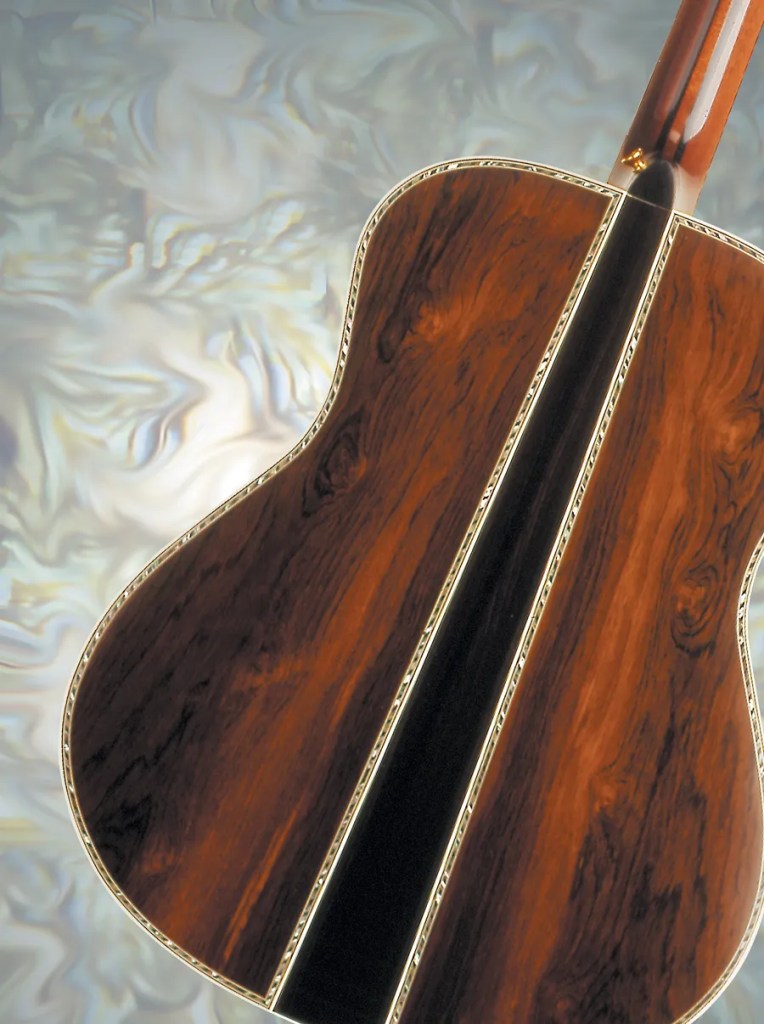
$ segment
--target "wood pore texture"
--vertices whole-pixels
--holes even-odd
[[[454,558],[610,201],[607,195],[541,174],[496,168],[474,168],[435,174],[402,194],[375,228],[365,259],[347,366],[329,418],[305,451],[161,564],[115,614],[95,648],[78,691],[73,713],[71,761],[76,794],[88,831],[113,882],[148,920],[189,954],[246,989],[266,993]]]
[[[764,528],[764,266],[740,250],[681,226],[549,599],[402,1017],[404,1024],[668,1024],[681,1018],[715,985],[740,946],[757,893],[762,859],[761,793],[736,633],[739,596],[746,566]]]

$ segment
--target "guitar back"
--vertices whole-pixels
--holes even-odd
[[[409,957],[406,1021],[638,1022],[690,1022],[729,981],[756,933],[762,902],[762,738],[747,645],[747,603],[764,531],[764,255],[677,217],[663,251],[664,265],[644,325],[635,325],[635,349],[625,348],[626,380],[614,379],[616,404],[603,441],[595,441],[596,465],[579,490],[580,504],[548,596],[540,601],[528,659],[504,695],[502,736],[485,764],[480,793],[435,921],[424,921],[419,937],[432,932],[418,971]]]
[[[631,243],[617,225],[637,216],[616,189],[521,165],[466,161],[425,172],[396,191],[375,214],[359,248],[337,374],[325,408],[303,442],[278,465],[161,555],[116,602],[92,638],[72,685],[65,722],[64,763],[73,809],[96,865],[122,903],[174,951],[235,990],[307,1024],[384,1021],[686,1021],[740,957],[758,915],[762,853],[760,740],[739,609],[764,521],[762,262],[759,254],[639,205],[651,246],[640,255],[648,273],[622,287],[623,255]],[[601,399],[563,447],[545,427],[575,404],[577,346],[598,337],[587,385]],[[497,548],[507,498],[533,492],[502,541],[521,553],[496,583],[484,549]],[[462,656],[456,628],[470,586],[484,618],[458,671],[444,671],[442,688],[432,667]],[[389,773],[407,760],[431,779],[424,797]],[[625,313],[603,327],[595,295],[617,291]],[[380,933],[385,907],[399,930],[388,954]],[[520,580],[529,596],[504,605]],[[353,903],[353,871],[368,882]],[[377,809],[395,791],[395,816]],[[410,739],[416,714],[427,742]]]

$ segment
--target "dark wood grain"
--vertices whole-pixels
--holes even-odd
[[[200,961],[255,992],[266,992],[435,600],[607,206],[608,197],[550,177],[495,168],[475,168],[432,176],[407,192],[387,211],[368,245],[348,365],[329,420],[301,455],[163,563],[115,615],[92,655],[73,710],[71,758],[77,796],[89,832],[114,882],[153,924]]]
[[[275,1008],[290,1019],[318,1024],[384,1024],[400,978],[402,957],[411,947],[467,787],[536,594],[621,355],[625,326],[632,322],[670,215],[664,208],[630,197],[622,206],[565,334],[565,339],[501,481],[493,493],[486,519],[419,674],[417,685],[351,835]]]
[[[511,708],[403,1014],[410,1024],[669,1024],[683,1016],[715,985],[740,947],[757,893],[762,859],[761,790],[737,640],[738,601],[745,568],[764,527],[764,266],[747,255],[696,231],[681,227]]]

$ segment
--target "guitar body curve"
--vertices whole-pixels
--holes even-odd
[[[519,169],[469,167],[424,178],[397,196],[362,244],[353,287],[360,289],[340,382],[321,427],[298,455],[162,560],[100,626],[69,703],[71,776],[81,820],[113,884],[158,930],[200,962],[257,994],[266,994],[447,576],[613,195]],[[534,260],[540,275],[550,263],[559,270],[543,289],[518,287],[522,272]],[[401,296],[392,313],[387,300],[391,288]],[[504,323],[495,331],[495,309],[504,308]],[[446,413],[433,397],[447,396]]]
[[[738,606],[746,568],[764,527],[763,361],[758,350],[764,319],[758,300],[764,265],[753,255],[676,221],[651,295],[640,297],[639,345],[630,347],[630,321],[614,379],[618,392],[584,483],[548,591],[530,613],[535,631],[512,685],[486,703],[486,740],[465,767],[449,840],[426,866],[433,885],[410,903],[411,935],[380,990],[380,1010],[360,1013],[362,968],[348,962],[344,1018],[324,996],[302,997],[322,918],[388,763],[397,755],[419,684],[502,481],[526,434],[621,202],[618,191],[552,172],[495,161],[463,161],[423,172],[384,201],[360,244],[337,377],[315,427],[287,459],[161,555],[115,603],[88,646],[70,692],[64,724],[64,770],[77,825],[110,889],[145,926],[194,966],[257,1002],[310,1024],[389,1021],[656,1022],[688,1020],[742,951],[760,910],[762,850],[761,746],[751,685],[741,678]],[[691,321],[692,347],[667,345]],[[678,301],[679,282],[693,284]]]

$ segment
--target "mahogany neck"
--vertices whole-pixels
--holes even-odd
[[[609,180],[613,184],[631,190],[641,172],[657,163],[673,176],[672,198],[667,203],[684,213],[692,213],[709,169],[764,20],[764,0],[683,0],[678,14]]]

